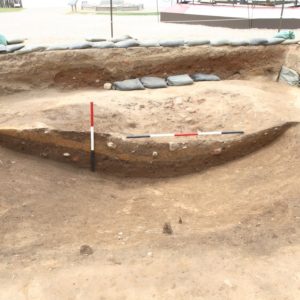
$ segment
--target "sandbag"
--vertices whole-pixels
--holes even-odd
[[[15,52],[17,54],[25,54],[35,52],[39,52],[43,51],[48,47],[42,46],[25,46],[25,47]]]
[[[126,40],[115,43],[115,46],[118,48],[122,48],[137,47],[139,46],[139,42],[137,40],[133,39],[129,39],[127,40]]]
[[[74,50],[80,49],[84,49],[91,48],[92,47],[90,43],[86,42],[82,42],[80,43],[76,43],[69,45],[69,49]]]
[[[85,40],[89,42],[101,42],[106,41],[106,39],[98,37],[87,37]]]
[[[7,53],[12,53],[21,49],[24,48],[25,45],[23,44],[14,44],[12,45],[7,45],[6,48]]]
[[[220,79],[217,75],[211,74],[197,73],[192,75],[191,74],[191,78],[196,82],[201,81],[220,81]]]
[[[118,42],[130,39],[134,39],[132,37],[128,35],[126,35],[116,38],[111,39],[110,41],[114,43],[118,43]]]
[[[275,38],[291,39],[295,39],[295,33],[292,31],[281,31],[277,33],[274,37]]]
[[[114,43],[113,42],[105,41],[103,42],[91,43],[92,48],[104,49],[109,48],[114,48],[116,47]]]
[[[1,45],[0,43],[0,54],[7,53],[7,50],[5,45]]]
[[[139,79],[145,88],[153,89],[158,88],[167,88],[167,84],[164,78],[154,77],[143,77]]]
[[[268,41],[267,45],[275,45],[280,44],[284,41],[285,41],[284,39],[280,38],[272,38],[268,39]]]
[[[159,40],[159,45],[163,47],[177,47],[184,46],[184,40],[161,40],[160,42]]]
[[[264,45],[268,44],[268,39],[262,38],[254,38],[249,40],[249,45],[254,46],[260,45]]]
[[[140,46],[143,47],[158,47],[160,46],[158,42],[159,41],[139,41]]]
[[[56,51],[63,50],[67,50],[69,49],[69,45],[54,45],[47,47],[46,51]]]
[[[5,36],[1,34],[0,35],[0,45],[2,45],[6,46],[7,44],[7,40]]]
[[[213,46],[225,46],[230,44],[230,41],[225,39],[221,39],[219,40],[214,40],[210,41],[210,45]]]
[[[296,71],[283,66],[281,69],[279,76],[279,81],[281,82],[285,82],[291,85],[295,86],[299,86],[300,84],[300,76]]]
[[[208,40],[202,39],[204,40],[198,39],[200,40],[189,40],[185,41],[185,44],[188,46],[197,46],[210,44],[210,40]]]
[[[290,40],[292,39],[286,39],[288,40],[284,40],[282,44],[287,45],[294,44],[298,44],[300,41],[300,39],[294,39]]]
[[[22,38],[16,38],[14,39],[8,39],[7,41],[7,45],[11,45],[20,44],[24,43],[26,39]]]
[[[235,47],[243,46],[247,46],[249,45],[249,41],[243,40],[237,40],[233,41],[231,41],[230,40],[229,45]]]
[[[113,89],[123,91],[141,90],[143,90],[145,89],[140,80],[138,79],[129,79],[127,80],[114,82],[113,85]]]
[[[167,79],[167,82],[169,86],[179,86],[190,85],[194,83],[193,79],[188,75],[186,74],[182,75],[169,76]]]

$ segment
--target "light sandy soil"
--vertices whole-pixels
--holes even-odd
[[[226,80],[225,81],[196,83],[192,86],[178,87],[170,87],[165,89],[124,92],[117,91],[91,90],[71,92],[61,92],[52,90],[21,93],[1,98],[0,113],[0,128],[15,128],[19,129],[44,128],[73,131],[89,131],[89,102],[93,101],[95,105],[95,128],[96,132],[118,135],[145,133],[153,133],[200,130],[204,131],[219,130],[243,130],[248,134],[290,121],[300,121],[299,115],[300,107],[300,96],[298,88],[291,87],[285,84],[264,81]]]
[[[11,38],[16,37],[28,37],[28,44],[54,44],[83,41],[86,36],[102,36],[105,38],[110,38],[110,21],[109,16],[73,14],[67,9],[60,8],[32,9],[28,8],[21,12],[13,13],[1,13],[0,22],[1,33]],[[114,35],[119,36],[129,34],[139,39],[147,39],[176,38],[186,39],[189,38],[199,38],[218,39],[229,38],[234,39],[238,38],[263,37],[271,37],[275,35],[278,30],[251,29],[239,30],[241,29],[218,28],[196,25],[159,23],[156,16],[115,16],[114,21]],[[300,38],[300,30],[295,30],[296,36]]]

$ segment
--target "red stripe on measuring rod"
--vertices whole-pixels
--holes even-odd
[[[191,132],[193,133],[175,133],[175,137],[186,136],[196,136],[199,134],[195,132]]]
[[[94,103],[92,102],[90,102],[90,119],[91,127],[95,126],[94,125]]]

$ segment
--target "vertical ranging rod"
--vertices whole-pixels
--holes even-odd
[[[95,172],[95,158],[94,133],[94,103],[92,102],[90,102],[90,126],[91,124],[90,131],[90,159],[91,171],[94,172]]]

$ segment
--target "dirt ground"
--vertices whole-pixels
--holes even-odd
[[[0,215],[1,258],[0,263],[0,299],[156,299],[298,299],[300,295],[299,282],[300,247],[299,166],[299,126],[287,132],[271,146],[244,158],[200,174],[164,180],[119,179],[91,174],[91,172],[13,152],[0,148],[0,176],[1,180]],[[79,249],[85,243],[94,249],[94,255],[84,256],[79,254]],[[161,233],[164,222],[170,222],[174,232],[172,236]],[[183,224],[178,223],[180,217]]]
[[[0,147],[0,300],[89,300],[112,299],[295,300],[300,299],[300,151],[300,126],[295,124],[267,145],[241,158],[192,174],[170,178],[114,177],[102,172],[93,173],[88,170]],[[98,52],[39,53],[21,57],[1,56],[0,135],[4,129],[31,129],[46,128],[62,131],[89,132],[89,101],[95,101],[95,133],[107,133],[122,138],[129,133],[148,133],[199,130],[245,130],[246,136],[286,122],[299,122],[300,98],[299,88],[274,82],[274,77],[283,63],[299,71],[299,46],[283,48],[251,48],[251,58],[238,59],[244,50],[231,48],[175,49],[157,49],[146,53],[143,49],[104,51],[97,61]],[[87,35],[109,36],[108,16],[66,14],[64,10],[51,9],[42,11],[28,9],[19,13],[1,14],[0,29],[8,36],[27,36],[30,43],[58,43],[80,41]],[[124,69],[124,76],[137,76],[133,66],[138,66],[146,72],[161,64],[166,70],[183,72],[180,53],[192,67],[211,72],[219,71],[226,81],[199,83],[192,86],[131,92],[105,91],[87,81],[84,86],[72,86],[73,77],[90,75],[88,79],[94,83],[104,71],[105,78]],[[212,29],[208,27],[157,23],[156,17],[116,17],[116,36],[129,33],[138,38],[167,38],[212,37]],[[218,28],[213,31],[213,38],[273,36],[274,30],[235,30]],[[105,59],[116,60],[114,70],[99,67]],[[162,233],[165,222],[170,222],[173,234]],[[167,51],[173,51],[177,58],[175,63],[166,58]],[[216,137],[222,142],[230,137]],[[55,85],[58,76],[62,85]],[[196,139],[179,139],[184,142]]]
[[[300,261],[299,154],[300,126],[295,126],[270,145],[246,157],[202,173],[168,179],[135,179],[110,177],[4,149],[0,148],[0,234],[2,245],[0,252],[0,299],[166,299],[298,299],[300,295],[300,275],[298,266]],[[250,133],[286,121],[299,121],[299,89],[271,82],[230,80],[214,83],[199,83],[192,86],[152,91],[127,92],[87,90],[74,92],[48,91],[35,91],[17,94],[1,98],[0,119],[1,128],[33,128],[48,127],[56,129],[88,131],[88,106],[90,99],[96,103],[96,131],[118,134],[165,130],[186,130],[243,129]],[[92,255],[80,255],[81,245],[88,245],[94,250]],[[173,231],[172,235],[163,234],[163,224],[170,221]]]
[[[73,131],[89,131],[89,102],[93,101],[95,105],[95,131],[123,136],[127,134],[152,133],[199,130],[205,131],[222,130],[243,130],[247,133],[251,133],[289,121],[299,121],[300,99],[299,89],[275,82],[236,80],[226,80],[217,82],[196,83],[192,86],[180,87],[170,87],[166,89],[150,90],[128,92],[96,90],[98,89],[64,92],[53,90],[34,91],[6,96],[1,98],[0,115],[0,127],[21,129],[44,128]]]

